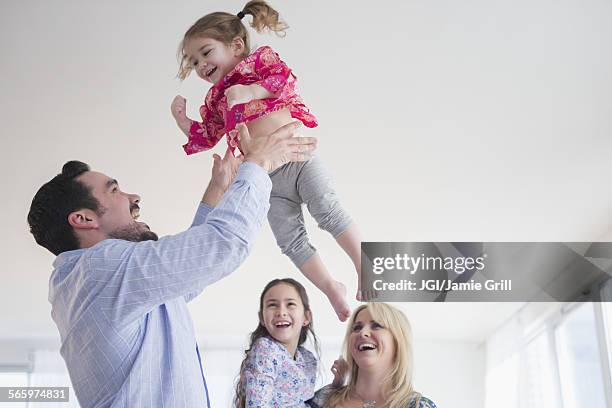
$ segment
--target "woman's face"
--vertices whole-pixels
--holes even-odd
[[[357,315],[353,324],[349,338],[349,351],[354,361],[360,369],[371,369],[383,371],[389,371],[393,366],[393,360],[395,356],[395,343],[393,335],[389,329],[384,327],[373,319],[368,309],[364,308]]]

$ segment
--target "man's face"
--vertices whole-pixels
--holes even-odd
[[[98,226],[99,230],[110,238],[127,240],[136,242],[148,240],[157,240],[158,238],[156,234],[150,230],[147,224],[137,221],[139,214],[140,206],[139,208],[140,197],[136,194],[129,194],[120,190],[117,180],[111,178],[101,173],[93,171],[87,171],[75,179],[88,186],[92,194],[98,201],[100,205],[100,210],[97,216]]]

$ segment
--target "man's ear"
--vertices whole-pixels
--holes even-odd
[[[97,214],[93,211],[89,209],[82,209],[73,212],[68,215],[68,222],[73,228],[78,229],[95,229],[99,227],[99,222]]]
[[[240,37],[235,37],[232,41],[230,45],[236,57],[243,56],[244,56],[246,50],[246,46],[242,38]]]

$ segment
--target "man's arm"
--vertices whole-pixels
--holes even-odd
[[[207,215],[203,224],[176,235],[163,237],[157,241],[131,242],[115,240],[97,249],[88,260],[95,280],[104,284],[99,300],[101,308],[108,313],[113,321],[127,323],[166,301],[195,292],[233,272],[247,257],[256,235],[267,216],[271,183],[267,172],[289,159],[306,161],[316,142],[313,138],[292,138],[297,126],[286,125],[268,137],[251,139],[245,126],[241,129],[243,145],[247,146],[245,161],[238,170],[235,180],[227,192]],[[214,200],[219,192],[212,188],[213,193],[202,198]]]
[[[232,150],[228,147],[223,158],[214,153],[213,158],[213,162],[212,177],[208,186],[205,191],[196,213],[194,219],[190,228],[201,225],[205,222],[208,215],[219,202],[235,178],[239,166],[242,162],[243,157],[234,157]],[[201,293],[202,289],[199,288],[184,295],[185,302],[189,302]]]
[[[192,227],[200,225],[205,221],[207,216],[218,203],[234,180],[239,167],[243,160],[242,156],[238,157],[234,157],[231,148],[228,147],[223,158],[216,154],[213,155],[213,163],[212,176],[203,196],[191,226]]]
[[[241,166],[234,183],[219,203],[208,215],[204,223],[176,235],[163,237],[157,241],[147,241],[135,243],[117,240],[101,247],[89,260],[94,275],[105,280],[106,284],[99,299],[101,310],[111,314],[110,318],[116,322],[129,322],[143,315],[156,306],[169,300],[195,292],[201,292],[204,288],[234,271],[246,258],[252,246],[257,232],[265,220],[269,206],[269,197],[271,182],[267,174],[258,166],[248,163]]]

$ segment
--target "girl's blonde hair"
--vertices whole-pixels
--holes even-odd
[[[352,357],[349,348],[349,339],[353,326],[358,315],[362,310],[367,309],[375,321],[390,331],[394,340],[395,348],[394,365],[384,378],[383,385],[383,395],[387,396],[383,408],[406,407],[414,397],[420,399],[420,394],[414,391],[412,382],[413,372],[413,361],[412,334],[409,322],[404,314],[395,308],[384,303],[367,303],[356,308],[349,321],[343,345],[343,356],[348,365],[347,373],[348,377],[347,385],[339,388],[330,393],[324,407],[335,407],[349,400],[355,389],[359,368]]]
[[[228,45],[236,38],[240,38],[244,42],[245,48],[244,57],[250,53],[249,37],[247,29],[238,15],[224,12],[215,12],[207,15],[196,21],[187,31],[179,46],[177,57],[179,61],[179,69],[178,76],[182,81],[187,77],[192,70],[192,68],[184,51],[184,47],[187,40],[198,37],[209,38],[216,40]],[[250,26],[260,33],[271,31],[283,38],[288,25],[280,19],[279,13],[264,1],[260,0],[252,0],[247,3],[239,14],[245,15],[251,15],[253,18]]]

